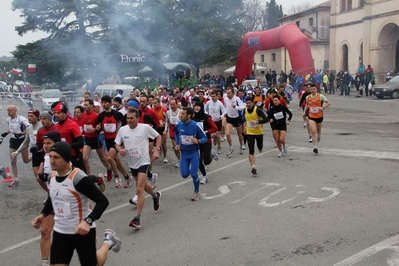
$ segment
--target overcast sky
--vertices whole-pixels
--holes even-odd
[[[11,51],[15,50],[15,47],[20,44],[26,44],[26,43],[40,39],[47,36],[42,32],[28,33],[23,36],[19,36],[15,30],[15,26],[21,25],[23,20],[19,17],[20,13],[18,12],[12,12],[11,7],[12,0],[0,0],[1,4],[0,13],[0,56],[11,56]],[[276,0],[276,3],[283,6],[283,9],[289,8],[292,4],[297,5],[295,4],[302,2],[310,2],[316,5],[324,2],[327,0]]]

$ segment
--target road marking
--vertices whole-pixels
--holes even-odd
[[[374,150],[375,151],[367,150],[356,150],[350,149],[346,150],[342,149],[337,149],[319,148],[319,153],[330,155],[340,156],[347,157],[361,157],[379,159],[390,159],[399,160],[399,153],[397,152],[380,151]],[[289,149],[290,152],[296,152],[311,153],[313,149],[309,148],[293,146],[290,146]]]
[[[386,249],[393,250],[397,252],[398,252],[397,247],[393,246],[399,243],[399,235],[395,236],[390,238],[383,241],[364,250],[348,258],[333,265],[334,266],[350,266],[355,264],[379,252]]]
[[[40,240],[40,236],[38,236],[21,242],[4,249],[0,251],[0,254],[3,254],[13,250],[32,243]],[[248,160],[248,158],[246,158],[233,163],[231,163],[223,167],[213,170],[207,174],[211,174],[219,172],[224,170],[234,165],[249,161]],[[192,182],[191,178],[189,179],[181,182],[163,189],[159,191],[161,192],[165,192],[171,190],[175,188],[183,185],[187,183]],[[108,214],[131,205],[130,203],[125,203],[112,208],[107,210],[102,214],[104,215]],[[256,155],[254,157],[258,157],[275,151],[275,149],[272,149]],[[150,197],[150,195],[146,195],[146,199]]]

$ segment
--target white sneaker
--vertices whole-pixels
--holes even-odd
[[[319,133],[317,136],[317,142],[320,142],[321,138],[321,135]]]
[[[201,184],[204,184],[208,183],[208,177],[207,176],[203,176],[200,181]]]
[[[284,146],[283,147],[283,152],[286,154],[288,151],[288,149],[286,145]]]
[[[243,152],[243,146],[240,146],[240,153],[242,156]]]
[[[168,163],[168,160],[166,156],[165,158],[164,156],[163,163]]]
[[[279,152],[278,157],[279,158],[281,158],[283,156],[283,152]]]
[[[176,168],[179,168],[180,166],[180,162],[178,161],[175,165]]]
[[[151,185],[154,190],[157,186],[157,181],[158,177],[157,173],[154,173],[152,174]]]
[[[129,203],[135,205],[137,205],[138,197],[136,194],[132,199],[129,199]]]
[[[118,253],[120,250],[121,244],[121,240],[116,237],[115,232],[111,229],[108,229],[104,230],[104,240],[109,240],[113,243],[112,244],[110,248],[111,249],[116,253]]]
[[[303,126],[305,129],[307,125],[306,122],[304,122]]]
[[[309,136],[309,143],[312,143],[313,141],[311,136]]]
[[[245,150],[246,150],[246,145],[242,145],[242,149]]]
[[[113,180],[115,180],[115,188],[119,188],[121,186],[121,182],[119,177],[117,177]]]

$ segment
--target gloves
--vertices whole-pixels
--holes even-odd
[[[41,181],[42,180],[44,182],[48,182],[48,178],[49,174],[47,173],[39,173],[38,175]]]
[[[32,146],[29,151],[31,152],[29,153],[35,153],[37,150],[37,146]]]
[[[7,136],[8,134],[8,132],[5,132],[1,134],[1,138],[2,136],[3,138]]]
[[[17,157],[19,153],[17,152],[13,152],[11,155],[11,156],[13,159]]]

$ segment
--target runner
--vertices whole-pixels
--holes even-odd
[[[115,148],[115,138],[118,130],[123,122],[124,118],[122,113],[112,109],[112,105],[111,104],[112,100],[110,96],[106,95],[101,98],[104,111],[100,113],[97,119],[96,131],[97,133],[103,131],[107,149],[108,151],[107,160],[111,167],[112,171],[114,174],[115,188],[119,188],[121,186],[121,182],[118,174],[118,170],[121,172],[125,179],[125,183],[124,187],[128,189],[131,185],[131,181],[132,177],[128,175],[128,174],[119,157]],[[110,177],[107,170],[107,181],[112,181],[112,173]]]
[[[154,210],[158,211],[160,204],[161,192],[154,192],[153,188],[147,181],[147,175],[151,162],[149,154],[149,139],[156,139],[156,149],[152,154],[153,160],[158,159],[159,155],[161,140],[161,136],[152,128],[148,125],[139,123],[140,115],[139,110],[129,110],[127,114],[127,119],[128,125],[121,127],[117,134],[115,141],[116,150],[123,156],[128,155],[128,162],[130,170],[136,182],[136,195],[138,196],[137,205],[137,213],[133,220],[128,225],[138,230],[140,227],[141,214],[145,201],[144,191],[152,195],[154,203]],[[124,143],[124,148],[120,147]]]
[[[162,139],[161,146],[163,154],[163,163],[167,163],[168,162],[167,155],[167,147],[166,142],[167,136],[162,133],[166,130],[165,129],[166,120],[165,116],[168,109],[161,105],[161,102],[159,98],[155,98],[154,100],[154,104],[153,111],[156,113],[157,117],[157,121],[156,119],[157,125],[157,132],[161,135]],[[168,100],[168,104],[169,106],[169,102]]]
[[[209,182],[205,167],[211,163],[213,159],[218,160],[218,156],[212,149],[211,135],[217,132],[218,129],[215,123],[213,122],[212,117],[205,113],[204,106],[203,102],[198,102],[198,101],[194,103],[194,115],[192,120],[197,122],[197,123],[205,133],[208,139],[206,143],[201,143],[199,148],[200,152],[199,165],[199,169],[203,176],[200,182],[201,184],[205,184]]]
[[[25,138],[26,134],[26,130],[30,125],[28,120],[24,117],[17,114],[17,109],[15,105],[9,105],[7,108],[9,118],[7,118],[8,130],[0,135],[2,138],[0,144],[2,143],[3,139],[10,133],[9,148],[9,153],[11,161],[12,170],[14,177],[13,181],[9,185],[9,187],[19,186],[20,182],[18,175],[17,156],[11,156],[20,146],[23,142]],[[28,155],[28,149],[26,148],[20,151],[21,152],[24,163],[28,163],[32,159]]]
[[[286,135],[287,127],[290,123],[291,117],[292,119],[292,114],[289,110],[287,106],[281,104],[281,96],[275,95],[273,98],[273,104],[268,111],[268,116],[272,129],[274,138],[276,142],[279,152],[278,157],[281,157],[288,151],[285,140]],[[288,113],[288,119],[286,118]]]
[[[318,152],[317,142],[320,142],[321,138],[321,131],[323,119],[323,113],[324,109],[330,106],[330,103],[325,96],[317,92],[316,86],[312,83],[310,90],[311,94],[306,97],[306,106],[304,111],[304,115],[308,114],[309,125],[309,129],[312,136],[313,148],[313,152],[317,154]],[[324,102],[326,104],[323,106]]]
[[[218,100],[216,91],[212,91],[211,94],[211,101],[207,102],[204,108],[207,113],[211,116],[213,121],[216,125],[217,126],[217,130],[216,134],[213,134],[213,145],[217,145],[217,154],[221,154],[222,151],[221,146],[221,136],[222,122],[222,118],[225,114],[225,108],[223,104]]]
[[[121,242],[116,237],[113,231],[109,229],[104,231],[104,242],[100,249],[96,251],[96,226],[94,221],[100,218],[109,203],[107,199],[94,185],[82,170],[73,167],[70,163],[72,150],[69,144],[61,141],[53,145],[50,151],[50,161],[52,172],[49,184],[49,196],[41,213],[31,221],[31,225],[35,228],[39,228],[43,223],[44,219],[54,211],[55,211],[53,240],[51,246],[50,265],[69,265],[75,249],[76,249],[81,265],[104,265],[109,248],[117,252],[119,251]],[[96,202],[92,211],[90,208],[90,200]]]
[[[193,109],[190,107],[184,107],[181,112],[180,121],[176,126],[175,130],[176,146],[173,148],[181,152],[180,169],[183,178],[187,178],[190,174],[193,180],[194,186],[194,193],[190,200],[195,201],[200,200],[200,192],[199,187],[200,181],[198,175],[199,163],[198,148],[199,150],[198,144],[205,143],[208,141],[206,135],[199,125],[194,121],[190,120],[194,113]]]
[[[180,120],[181,109],[179,108],[178,107],[176,100],[170,100],[169,105],[170,103],[170,108],[166,113],[166,121],[165,130],[162,134],[166,136],[168,132],[172,143],[172,147],[176,146],[174,131],[176,125]],[[180,151],[173,149],[176,157],[178,161],[175,165],[176,168],[180,167]]]
[[[257,171],[255,163],[255,157],[254,155],[255,151],[254,146],[255,148],[255,140],[259,151],[261,153],[263,149],[263,128],[262,124],[267,123],[268,121],[266,116],[262,109],[255,105],[254,99],[251,97],[247,97],[246,102],[246,107],[244,110],[244,115],[246,123],[245,129],[247,137],[249,154],[248,156],[251,167],[251,171],[253,175],[257,175]]]
[[[301,95],[299,100],[299,104],[298,111],[302,108],[302,115],[304,123],[304,127],[306,127],[308,132],[309,139],[309,143],[313,142],[312,141],[312,138],[310,130],[308,124],[308,115],[304,113],[304,111],[306,104],[306,99],[307,97],[310,93],[311,83],[308,83],[307,85],[306,83],[304,88],[300,93]]]
[[[243,103],[238,97],[234,96],[234,90],[232,87],[228,87],[226,91],[226,96],[224,99],[224,105],[226,109],[226,120],[227,124],[226,127],[226,134],[229,147],[229,151],[225,156],[231,156],[234,151],[234,147],[232,143],[231,132],[233,127],[236,128],[239,141],[240,149],[240,154],[244,153],[243,152],[243,145],[242,126],[241,128],[242,122],[242,118],[239,114],[239,111],[241,111],[246,107]]]

